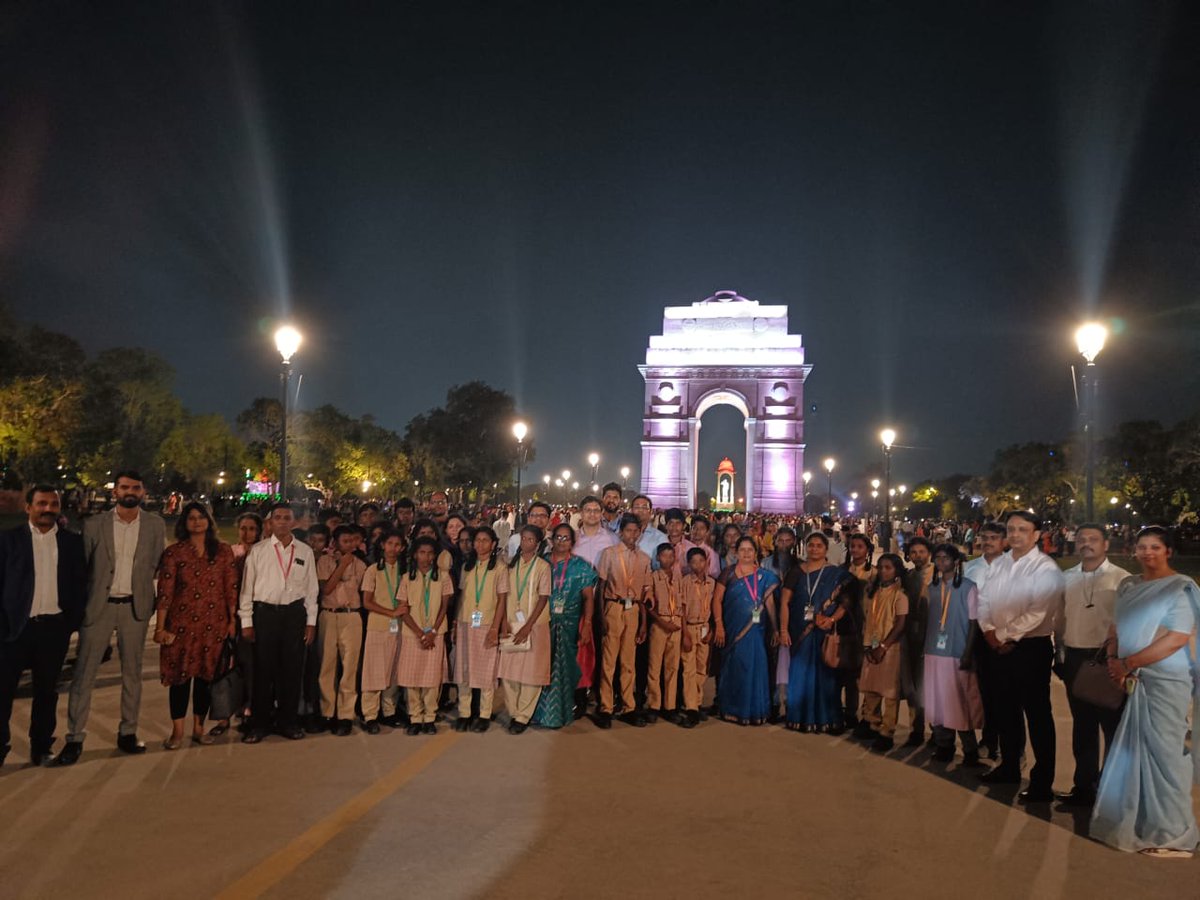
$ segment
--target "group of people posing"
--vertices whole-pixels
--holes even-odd
[[[902,701],[908,707],[908,746],[931,742],[934,760],[983,768],[982,782],[1020,786],[1027,731],[1034,758],[1022,802],[1092,806],[1092,834],[1115,847],[1161,856],[1191,854],[1200,838],[1191,810],[1192,761],[1185,746],[1196,669],[1188,648],[1200,611],[1196,584],[1171,570],[1170,532],[1148,527],[1136,539],[1141,576],[1131,576],[1106,558],[1107,534],[1100,524],[1076,527],[1080,564],[1065,572],[1039,548],[1040,521],[1024,510],[977,529],[981,555],[969,560],[959,544],[911,537],[901,555],[876,551],[871,536],[857,531],[844,540],[845,561],[829,560],[831,527],[799,535],[788,525],[772,529],[771,552],[763,556],[761,540],[729,524],[713,541],[707,517],[674,509],[657,514],[649,497],[633,497],[627,512],[618,484],[581,501],[575,525],[536,500],[514,532],[450,513],[445,495],[433,495],[426,519],[409,503],[398,504],[392,522],[377,521],[378,508],[365,504],[352,524],[333,514],[303,531],[285,502],[238,518],[238,543],[222,543],[209,510],[197,501],[182,506],[168,547],[163,519],[140,508],[145,488],[136,472],[118,473],[114,509],[85,520],[82,537],[59,525],[60,497],[54,487],[37,485],[27,493],[28,523],[2,535],[0,550],[0,764],[10,749],[9,721],[18,680],[26,669],[33,675],[30,751],[34,764],[66,766],[81,759],[95,676],[115,631],[123,670],[118,748],[134,755],[147,749],[137,737],[143,647],[151,621],[173,725],[164,749],[183,746],[191,701],[191,742],[210,745],[242,713],[242,741],[253,745],[273,733],[295,740],[317,731],[382,733],[383,727],[430,735],[456,690],[456,731],[488,731],[500,689],[510,732],[561,727],[588,714],[604,730],[619,720],[640,728],[662,719],[690,729],[711,715],[745,726],[779,722],[800,733],[851,734],[882,754],[893,749]],[[1067,794],[1053,794],[1056,746],[1050,687],[1055,671],[1067,685],[1073,721],[1074,786]],[[54,756],[57,681],[74,631],[79,630],[64,749]],[[213,686],[236,672],[245,688],[213,712]],[[703,704],[710,675],[716,681],[712,702]]]

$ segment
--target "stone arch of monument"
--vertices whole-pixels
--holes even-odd
[[[698,488],[697,455],[702,415],[715,405],[730,405],[744,416],[746,467],[743,480],[747,511],[793,513],[803,511],[804,412],[803,387],[812,366],[805,364],[802,337],[788,332],[788,307],[781,305],[762,305],[730,291],[720,291],[700,302],[664,308],[663,335],[650,336],[645,363],[638,367],[646,383],[642,447],[642,490],[660,507],[695,507]]]

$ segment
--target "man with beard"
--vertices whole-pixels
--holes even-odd
[[[602,524],[615,535],[619,532],[620,522],[622,517],[624,504],[622,487],[613,481],[604,486],[601,497],[602,515]]]
[[[165,546],[165,524],[160,516],[139,509],[146,492],[140,474],[128,470],[117,473],[114,485],[115,508],[84,521],[83,544],[89,567],[88,603],[79,637],[77,656],[68,703],[68,741],[56,761],[58,765],[71,765],[81,757],[96,675],[114,629],[117,634],[122,676],[121,717],[117,740],[119,750],[134,755],[145,752],[145,746],[136,736],[141,695],[143,658],[147,629],[156,605],[154,577]]]

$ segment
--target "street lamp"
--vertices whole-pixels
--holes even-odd
[[[280,494],[283,501],[287,502],[287,428],[288,398],[291,369],[290,361],[302,343],[302,334],[292,325],[282,325],[274,332],[274,341],[281,358],[280,379],[282,398],[280,449]]]
[[[591,468],[591,481],[594,482],[597,480],[597,471],[600,458],[599,453],[593,452],[588,455],[587,460]]]
[[[517,421],[512,427],[512,432],[517,441],[516,478],[516,500],[515,507],[516,511],[514,520],[518,525],[520,521],[520,512],[521,500],[520,496],[521,484],[521,474],[525,459],[525,448],[524,441],[528,431],[527,425],[521,421]]]
[[[621,466],[620,473],[622,477],[622,495],[627,491],[627,482],[631,471],[629,466]]]
[[[551,481],[551,476],[548,474],[544,474],[542,478],[543,483],[545,488],[546,496],[549,497],[549,489]]]
[[[1086,362],[1081,378],[1083,391],[1083,426],[1085,442],[1085,474],[1086,512],[1087,520],[1091,521],[1093,517],[1094,467],[1094,421],[1096,401],[1097,374],[1095,359],[1103,349],[1108,333],[1107,328],[1100,323],[1090,322],[1082,325],[1075,332],[1077,349]]]
[[[832,473],[836,464],[835,458],[828,457],[824,460],[823,465],[827,472],[827,508],[831,517],[833,513],[832,480]]]
[[[888,508],[885,518],[883,537],[886,547],[890,550],[892,531],[890,498],[894,495],[890,486],[891,450],[897,436],[896,431],[890,428],[883,428],[879,435],[885,459],[884,496],[889,499],[885,502]]]
[[[804,486],[804,494],[803,501],[801,505],[805,512],[807,512],[807,505],[808,486],[813,476],[811,472],[806,470],[802,474],[802,479]]]

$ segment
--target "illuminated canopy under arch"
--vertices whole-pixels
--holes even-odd
[[[787,306],[763,306],[732,291],[720,291],[705,300],[686,306],[664,308],[663,335],[651,336],[644,365],[638,367],[645,381],[644,427],[642,445],[642,490],[660,507],[695,507],[697,491],[697,454],[700,418],[715,405],[731,405],[745,416],[746,446],[745,498],[748,511],[791,513],[803,511],[803,385],[812,367],[805,364],[801,335],[789,335]]]

